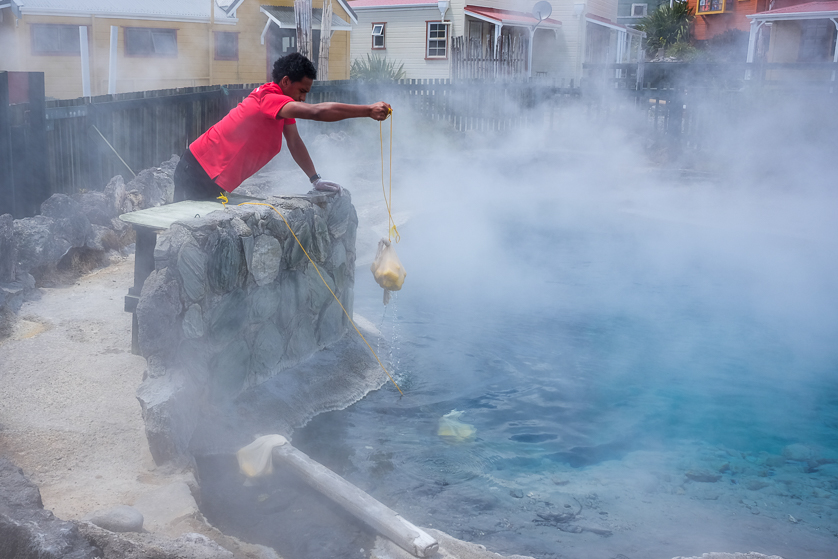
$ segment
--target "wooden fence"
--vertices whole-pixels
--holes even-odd
[[[521,79],[527,75],[527,50],[525,41],[517,35],[506,35],[499,38],[498,48],[493,51],[487,52],[479,45],[473,43],[461,36],[452,39],[452,75],[455,80],[468,79],[498,80]]]
[[[836,111],[835,65],[719,65],[645,64],[586,66],[582,88],[541,79],[522,80],[403,80],[399,83],[377,84],[350,81],[316,82],[306,101],[313,103],[329,101],[368,103],[384,99],[396,106],[412,110],[425,120],[439,122],[457,131],[491,132],[532,125],[552,127],[568,111],[583,112],[591,122],[610,120],[623,115],[644,116],[648,133],[690,149],[707,149],[708,131],[755,107],[773,95],[785,95],[825,105],[827,111]],[[30,101],[9,105],[7,73],[0,72],[0,212],[20,217],[37,214],[41,202],[54,193],[72,193],[83,189],[101,190],[113,175],[122,174],[127,181],[137,172],[183,152],[190,142],[220,119],[259,84],[214,86],[143,92],[63,101],[43,101],[43,74],[29,74]]]

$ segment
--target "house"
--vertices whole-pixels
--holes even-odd
[[[645,17],[653,13],[662,5],[669,5],[672,0],[619,0],[618,7],[617,23],[623,25],[630,27],[634,27]]]
[[[801,4],[807,0],[688,0],[688,5],[696,16],[693,28],[693,39],[700,41],[707,40],[731,30],[738,30],[745,33],[749,32],[750,26],[749,16],[758,13],[762,13],[769,10],[781,9]]]
[[[749,45],[747,62],[757,61],[757,45],[767,40],[768,44],[762,61],[770,63],[792,64],[799,63],[803,65],[800,70],[789,68],[770,70],[767,79],[778,79],[783,75],[794,75],[797,79],[826,80],[835,80],[835,68],[814,69],[810,63],[838,62],[838,0],[825,2],[811,2],[780,8],[773,9],[747,16],[750,21]]]
[[[441,79],[463,77],[540,77],[559,80],[580,80],[583,62],[605,63],[627,61],[640,47],[640,33],[617,23],[617,0],[552,0],[548,2],[508,0],[354,0],[349,3],[359,17],[351,33],[350,55],[352,60],[365,59],[367,55],[376,55],[403,65],[408,79]]]
[[[74,98],[79,96],[218,84],[263,82],[269,79],[270,67],[278,55],[297,49],[292,0],[0,0],[0,70],[45,72],[46,95],[56,98]],[[333,0],[328,79],[345,79],[349,77],[349,30],[357,18],[345,0]],[[323,0],[314,0],[312,23],[314,37],[318,43]]]

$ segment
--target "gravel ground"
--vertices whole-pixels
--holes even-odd
[[[94,510],[119,504],[132,504],[138,496],[154,487],[181,478],[175,473],[155,469],[146,441],[140,407],[134,394],[142,379],[146,361],[141,357],[131,354],[131,315],[123,311],[122,297],[133,282],[133,255],[81,277],[70,286],[40,289],[40,299],[24,303],[12,336],[0,344],[0,452],[17,464],[40,489],[45,507],[63,519],[77,519]]]

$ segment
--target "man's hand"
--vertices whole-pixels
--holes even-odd
[[[316,180],[313,184],[315,190],[322,191],[332,192],[336,192],[340,195],[342,195],[342,189],[340,185],[334,182],[326,181],[321,178]]]
[[[375,120],[382,121],[386,119],[392,111],[390,105],[384,102],[379,102],[369,106],[371,110],[370,117]]]

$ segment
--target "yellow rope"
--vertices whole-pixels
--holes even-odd
[[[394,221],[391,210],[392,192],[392,157],[393,127],[392,108],[387,115],[390,119],[389,174],[389,199],[385,188],[384,173],[383,135],[383,124],[380,120],[380,135],[382,179],[382,190],[389,217],[388,226],[388,240],[395,240],[397,244],[400,240],[400,235]]]
[[[382,369],[403,397],[403,393],[398,385],[384,366],[374,350],[357,327],[352,319],[340,301],[323,277],[320,271],[299,240],[288,222],[281,212],[271,204],[255,202],[245,202],[237,205],[257,205],[270,207],[281,217],[299,246],[314,267],[324,284],[333,296],[356,331],[368,347],[378,362]],[[226,196],[222,195],[220,198],[226,199]]]

